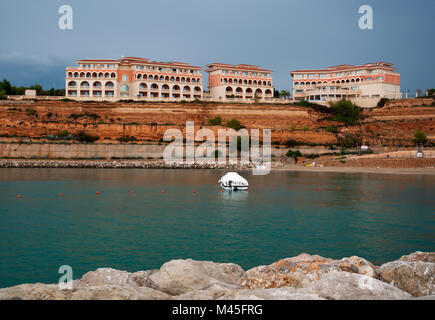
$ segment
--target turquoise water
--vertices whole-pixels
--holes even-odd
[[[131,271],[159,268],[164,262],[177,258],[234,262],[246,269],[305,252],[335,258],[358,255],[378,264],[393,260],[417,250],[435,252],[435,176],[293,172],[273,172],[266,176],[252,176],[250,170],[242,173],[250,182],[251,192],[222,193],[217,186],[217,180],[226,172],[209,170],[77,169],[0,169],[0,287],[36,282],[55,283],[59,280],[58,267],[69,264],[74,270],[74,278],[79,278],[86,272],[102,266]]]

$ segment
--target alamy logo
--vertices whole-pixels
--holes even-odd
[[[73,288],[73,271],[71,266],[67,265],[63,265],[59,267],[58,273],[64,275],[60,277],[58,284],[60,290],[67,290],[65,289],[72,290]]]
[[[359,9],[359,14],[363,14],[362,15],[359,19],[359,28],[362,30],[371,30],[374,28],[373,25],[373,8],[369,5],[361,5]]]
[[[271,129],[263,129],[262,144],[262,151],[260,155],[260,129],[252,129],[250,133],[245,129],[241,129],[237,131],[233,129],[218,129],[217,151],[216,149],[215,132],[209,129],[203,128],[199,130],[195,134],[193,121],[186,121],[185,138],[183,138],[183,131],[176,129],[169,129],[165,131],[163,141],[170,142],[164,149],[163,156],[165,163],[170,164],[216,164],[216,157],[218,165],[233,164],[237,164],[240,154],[240,164],[248,164],[251,162],[257,166],[253,170],[253,175],[264,175],[270,173],[271,159]],[[204,142],[195,148],[195,141]]]
[[[58,25],[61,30],[72,30],[73,28],[73,10],[71,6],[67,5],[61,5],[63,6],[59,7],[58,13],[63,15],[59,18],[58,23]]]

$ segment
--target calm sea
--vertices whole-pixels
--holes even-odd
[[[56,283],[60,276],[57,271],[61,265],[71,265],[75,279],[99,267],[110,267],[131,272],[157,268],[171,259],[186,258],[236,263],[247,269],[305,252],[335,258],[357,255],[377,264],[397,259],[402,255],[417,251],[435,251],[435,177],[428,175],[406,175],[292,172],[274,172],[265,176],[252,176],[250,171],[243,171],[242,175],[250,182],[251,192],[221,192],[216,181],[226,172],[209,170],[79,169],[0,169],[0,287],[33,282]]]

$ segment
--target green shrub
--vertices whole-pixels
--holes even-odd
[[[339,146],[345,149],[352,148],[356,146],[357,144],[361,145],[362,141],[362,139],[360,135],[354,135],[348,134],[343,137],[339,137],[338,140],[338,142]]]
[[[80,141],[81,142],[88,143],[92,143],[100,139],[98,138],[100,137],[90,135],[83,131],[80,131],[76,136],[76,140]]]
[[[280,141],[274,141],[270,144],[279,146],[281,144]]]
[[[208,122],[210,125],[221,125],[222,123],[222,117],[220,116],[216,116],[216,117],[209,119]]]
[[[7,100],[7,95],[4,93],[6,92],[0,91],[0,100]]]
[[[304,126],[303,129],[303,131],[310,131],[310,128],[308,126]]]
[[[295,140],[290,139],[288,140],[284,143],[284,144],[289,147],[293,147],[299,145],[299,143]]]
[[[414,135],[413,141],[418,144],[426,144],[428,140],[426,134],[420,130],[417,130]]]
[[[311,106],[310,102],[306,101],[307,100],[303,100],[298,102],[297,101],[297,105],[305,107],[309,107]]]
[[[286,154],[287,157],[292,157],[296,158],[302,156],[301,152],[299,150],[293,151],[292,150],[288,150],[288,152]]]
[[[328,126],[324,129],[328,132],[334,133],[338,133],[338,128],[336,126],[330,125]]]
[[[231,128],[237,131],[239,131],[242,127],[243,129],[243,127],[240,122],[240,121],[234,118],[233,119],[227,122],[226,127]]]
[[[133,136],[131,136],[125,135],[127,136],[123,136],[117,139],[119,142],[124,143],[130,142],[133,141],[137,141],[137,138]]]
[[[332,110],[334,114],[334,120],[340,122],[344,123],[346,125],[354,125],[358,123],[360,119],[361,115],[361,109],[353,104],[352,102],[348,100],[343,99],[332,105]]]
[[[388,100],[389,102],[389,99],[387,98],[381,98],[377,105],[377,107],[383,107]]]

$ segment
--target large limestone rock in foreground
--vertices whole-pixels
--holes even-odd
[[[402,256],[400,259],[395,261],[386,263],[379,267],[378,272],[380,280],[387,282],[417,297],[431,295],[435,295],[435,252],[416,252],[409,255]]]
[[[411,298],[411,295],[395,287],[368,276],[347,272],[340,271],[322,274],[320,279],[309,284],[305,288],[284,287],[269,289],[240,290],[232,291],[224,295],[221,299],[246,299],[250,300],[254,299],[295,300],[398,300]]]
[[[156,299],[209,300],[248,299],[299,300],[324,299],[333,300],[356,299],[409,299],[415,296],[435,297],[429,295],[434,293],[434,253],[425,253],[418,252],[386,264],[378,268],[364,259],[357,257],[344,258],[340,260],[334,260],[314,255],[302,254],[296,257],[284,259],[267,266],[256,267],[246,272],[238,265],[230,263],[215,263],[210,261],[180,260],[173,260],[163,264],[159,270],[140,271],[133,273],[107,268],[101,268],[87,273],[80,279],[74,281],[72,290],[60,290],[57,284],[25,284],[0,290],[0,299],[63,300],[152,300]]]
[[[209,261],[197,261],[190,259],[185,260],[173,260],[162,265],[159,271],[150,275],[150,280],[162,291],[171,295],[180,295],[195,290],[203,290],[213,285],[217,285],[223,289],[237,289],[239,280],[244,272],[240,266],[233,264],[219,264]]]
[[[351,273],[362,274],[373,278],[376,277],[375,266],[366,260],[355,256],[348,258],[344,258],[340,260],[334,260],[316,255],[311,255],[304,253],[294,257],[280,260],[268,266],[260,266],[246,271],[240,282],[242,288],[250,289],[269,288],[278,288],[288,286],[299,288],[305,287],[314,281],[318,281],[323,274],[343,271]]]

